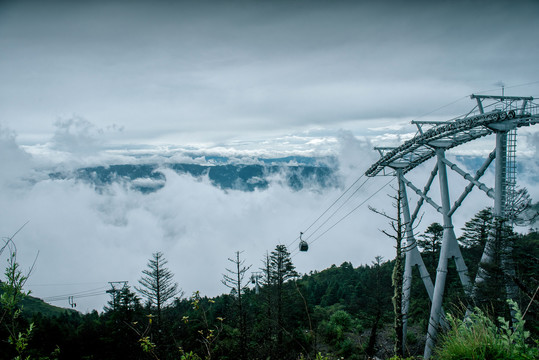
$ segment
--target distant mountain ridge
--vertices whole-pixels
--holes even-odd
[[[81,168],[71,173],[57,172],[48,175],[53,180],[73,178],[91,183],[98,188],[102,188],[116,182],[127,182],[133,189],[146,193],[154,192],[164,187],[166,182],[166,177],[161,170],[170,169],[179,174],[186,174],[198,179],[207,176],[213,185],[223,190],[231,190],[250,191],[267,189],[272,181],[276,181],[296,191],[306,188],[323,188],[339,186],[339,179],[335,171],[337,167],[335,159],[327,158],[321,159],[295,156],[272,159],[256,159],[245,164],[233,162],[228,157],[206,156],[204,164],[192,163],[171,163],[163,165],[150,163],[146,164],[122,164]]]

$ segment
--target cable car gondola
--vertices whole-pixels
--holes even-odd
[[[300,237],[299,250],[302,252],[307,252],[308,250],[308,243],[302,239],[303,232],[300,232]]]

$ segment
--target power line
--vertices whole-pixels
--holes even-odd
[[[308,240],[330,220],[336,215],[338,211],[342,209],[354,195],[358,193],[358,192],[365,184],[370,178],[367,178],[347,199],[330,215],[327,219],[310,234],[305,240]]]
[[[336,226],[350,215],[357,210],[373,197],[377,194],[393,181],[395,180],[393,176],[388,182],[383,185],[350,211],[343,216],[332,225],[320,234],[313,240],[308,245],[312,244],[319,239]],[[291,257],[294,257],[299,251],[299,249],[295,249],[291,254]],[[367,182],[365,181],[362,186]],[[337,212],[340,208],[336,210]],[[336,213],[335,212],[332,216]]]
[[[334,227],[358,209],[368,201],[382,190],[388,185],[396,178],[392,177],[389,181],[372,194],[366,199],[348,213],[345,215],[334,224],[317,237],[312,241],[309,243],[311,244],[315,242],[317,240],[324,235]]]
[[[348,187],[329,207],[306,229],[305,228],[304,233],[305,233],[321,218],[345,195],[351,188],[365,176],[364,172],[359,178],[355,180],[353,184]]]
[[[77,292],[72,293],[53,296],[43,298],[44,301],[52,302],[54,301],[67,300],[71,297],[72,298],[81,298],[101,295],[106,294],[105,290],[106,286],[102,287],[88,290]]]
[[[27,287],[45,287],[52,286],[56,287],[63,286],[70,286],[85,285],[100,284],[104,283],[101,281],[99,282],[91,282],[71,283],[59,283],[39,284],[27,284]]]
[[[468,98],[468,96],[464,96],[444,105],[437,108],[433,110],[423,114],[413,119],[413,121],[422,118],[452,105],[467,98]]]
[[[362,179],[365,175],[364,172],[360,177],[355,180],[334,202],[315,220],[302,232],[303,234],[307,233],[309,229],[315,225],[336,203],[349,191],[351,190],[354,185]],[[289,244],[288,247],[291,247],[296,241],[300,239],[300,236],[299,236]],[[358,188],[354,193],[358,191],[360,189]]]
[[[90,293],[82,295],[72,295],[60,296],[56,297],[44,298],[43,301],[50,302],[63,301],[71,299],[74,299],[98,296],[106,295],[106,291],[103,290],[98,292]]]

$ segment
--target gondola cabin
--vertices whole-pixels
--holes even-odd
[[[303,252],[309,251],[308,250],[309,247],[307,242],[303,240],[301,240],[299,244],[299,250]]]

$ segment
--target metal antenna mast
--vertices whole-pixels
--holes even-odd
[[[533,97],[474,95],[470,98],[476,100],[477,106],[465,116],[450,121],[411,121],[417,126],[418,132],[413,138],[396,147],[384,147],[374,148],[380,152],[381,158],[368,169],[365,174],[370,177],[383,175],[397,176],[403,201],[403,213],[406,224],[407,243],[405,253],[405,266],[402,311],[404,320],[403,345],[405,345],[412,273],[412,266],[417,265],[432,303],[424,355],[425,359],[430,358],[436,339],[438,328],[444,325],[442,305],[449,259],[454,259],[460,280],[467,295],[474,297],[478,283],[484,281],[486,274],[478,272],[473,288],[455,236],[452,216],[475,186],[494,200],[494,215],[503,222],[511,200],[514,195],[515,169],[516,128],[534,125],[539,121],[539,106],[532,103]],[[442,216],[444,230],[434,287],[415,243],[412,228],[420,209],[425,202],[432,206]],[[474,175],[468,174],[446,158],[446,151],[458,146],[491,134],[496,135],[496,147]],[[436,157],[436,163],[422,191],[403,176],[432,157]],[[469,182],[458,199],[451,205],[449,193],[448,167]],[[481,177],[495,158],[495,179],[494,190],[481,182]],[[437,175],[440,189],[441,206],[428,195],[431,185]],[[410,215],[406,186],[420,197],[412,216]],[[492,262],[493,234],[487,241],[481,262]],[[508,288],[507,295],[512,296]]]

